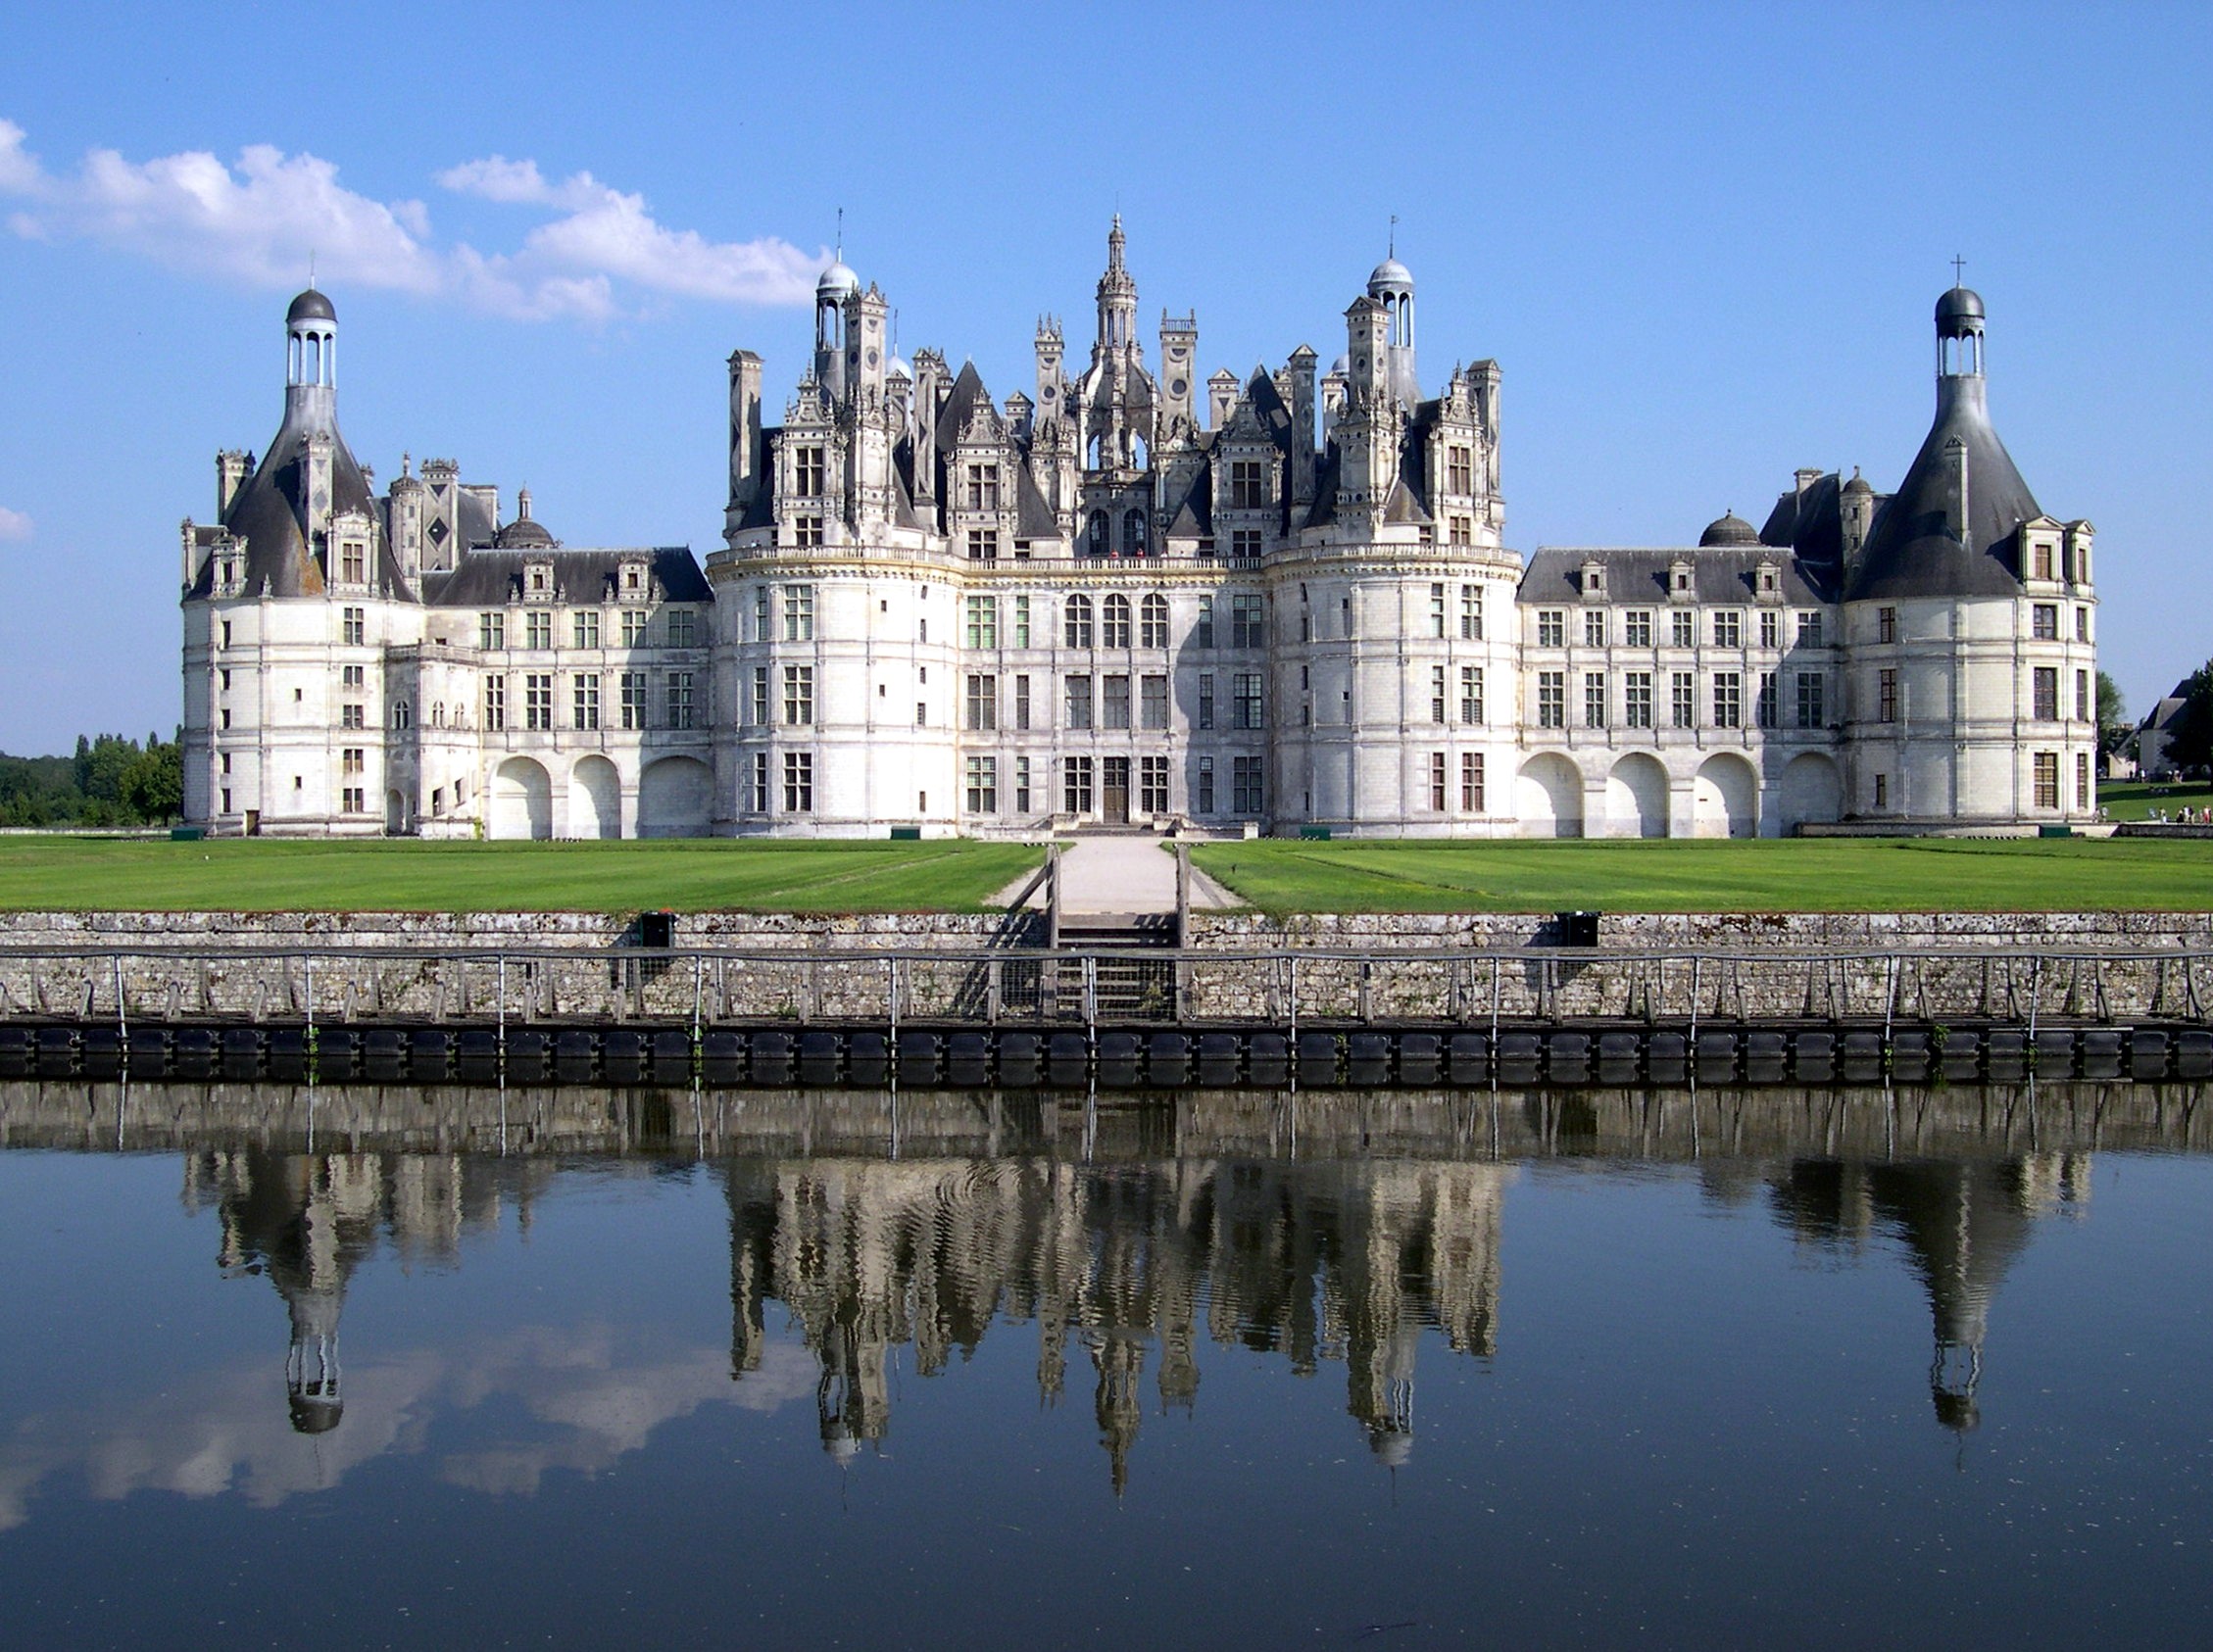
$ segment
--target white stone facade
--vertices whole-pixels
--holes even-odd
[[[1981,301],[1956,288],[1939,303],[1939,418],[1897,494],[1805,469],[1761,528],[1726,515],[1694,548],[1516,553],[1502,543],[1499,367],[1481,361],[1425,398],[1416,373],[1413,278],[1388,260],[1347,313],[1347,351],[1326,374],[1303,346],[1278,370],[1197,381],[1197,322],[1165,316],[1149,364],[1117,219],[1088,366],[1072,373],[1057,320],[1038,327],[1035,385],[995,405],[973,368],[892,355],[885,298],[838,264],[820,281],[814,358],[777,426],[763,423],[761,360],[730,357],[730,470],[723,543],[702,569],[685,550],[565,551],[521,509],[502,525],[498,495],[434,460],[378,498],[335,432],[334,317],[319,293],[292,307],[286,422],[265,460],[219,458],[219,527],[185,526],[186,817],[222,831],[507,837],[1023,835],[1098,827],[1420,836],[1738,836],[1827,830],[2017,829],[2094,816],[2095,673],[2091,528],[2041,512],[1984,416]]]

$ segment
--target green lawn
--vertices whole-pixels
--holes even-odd
[[[2158,784],[2127,783],[2100,783],[2097,789],[2097,802],[2114,820],[2144,820],[2156,808],[2164,811],[2169,820],[2173,820],[2185,805],[2197,811],[2213,805],[2213,786],[2202,782],[2179,783]]]
[[[2153,840],[1813,840],[1438,843],[1394,841],[1336,843],[1266,841],[1204,845],[1194,849],[1193,862],[1263,911],[1549,911],[1578,908],[1620,911],[2213,910],[2213,843]]]
[[[193,844],[39,836],[0,838],[0,910],[576,910],[620,913],[646,909],[828,912],[972,911],[1042,859],[1042,850],[1023,845],[943,842],[763,843],[706,840],[606,843],[504,843],[323,842],[225,839]]]

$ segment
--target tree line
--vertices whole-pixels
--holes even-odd
[[[144,743],[120,735],[78,736],[74,755],[21,756],[0,753],[0,827],[103,826],[161,825],[181,815],[182,774],[179,742],[150,733]]]

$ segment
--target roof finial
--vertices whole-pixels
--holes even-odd
[[[1964,263],[1963,257],[1956,256],[1951,262],[1954,266],[1955,273],[1955,291],[1963,285],[1962,277]]]
[[[1390,219],[1390,231],[1388,243],[1388,257],[1395,259],[1396,226],[1399,220],[1398,215],[1392,214]]]
[[[843,229],[843,209],[841,205],[836,210],[836,262],[843,264],[842,251]]]
[[[310,290],[316,290],[316,273],[317,250],[311,247],[310,266],[310,276],[308,284]]]

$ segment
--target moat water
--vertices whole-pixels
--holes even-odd
[[[2058,1086],[1948,1091],[1207,1095],[1109,1107],[1034,1096],[523,1093],[0,1085],[0,1642],[12,1646],[2168,1646],[2213,1642],[2213,1096],[2201,1086]]]

